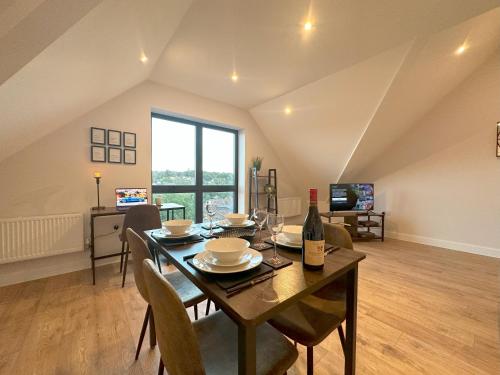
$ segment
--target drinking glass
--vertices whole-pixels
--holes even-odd
[[[213,218],[216,214],[217,212],[217,208],[215,202],[211,200],[208,200],[205,206],[210,223],[209,228],[210,228],[209,233],[209,235],[213,235]]]
[[[252,217],[259,229],[259,236],[258,240],[254,245],[253,243],[252,247],[257,250],[262,250],[266,248],[267,246],[262,240],[262,228],[266,221],[268,216],[268,212],[265,210],[256,208],[253,210],[253,214]]]
[[[278,265],[282,262],[277,254],[277,244],[276,246],[277,235],[282,231],[284,224],[284,216],[279,214],[268,214],[267,221],[268,227],[271,232],[274,245],[274,253],[273,257],[269,258],[268,262]]]

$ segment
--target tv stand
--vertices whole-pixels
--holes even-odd
[[[334,211],[324,212],[320,214],[323,217],[327,218],[329,223],[331,223],[333,217],[344,217],[344,223],[349,224],[345,227],[349,232],[353,240],[368,240],[377,239],[384,241],[385,212],[378,213],[370,210],[368,211]]]

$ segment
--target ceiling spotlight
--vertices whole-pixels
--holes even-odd
[[[233,82],[237,82],[239,78],[239,76],[235,73],[237,72],[233,72],[232,76],[231,74],[231,79]]]
[[[309,21],[307,21],[304,25],[304,30],[308,31],[312,30],[312,23]]]
[[[147,63],[148,59],[148,57],[143,53],[142,55],[141,53],[140,61],[143,63]]]
[[[455,53],[456,55],[460,55],[464,53],[466,49],[466,46],[465,45],[461,45],[460,47],[456,49]]]
[[[291,114],[292,110],[290,106],[287,106],[286,108],[285,106],[284,113],[287,115]]]

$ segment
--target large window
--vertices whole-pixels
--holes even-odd
[[[206,216],[204,207],[206,200],[212,200],[216,202],[219,214],[237,211],[238,175],[238,131],[219,127],[198,122],[164,115],[152,114],[152,183],[153,201],[156,196],[161,196],[164,203],[177,203],[186,207],[186,217],[200,223]],[[175,216],[180,217],[180,210]]]

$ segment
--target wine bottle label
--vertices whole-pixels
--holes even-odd
[[[325,240],[316,241],[310,240],[304,240],[304,260],[306,264],[314,266],[319,266],[324,264],[324,257]]]

